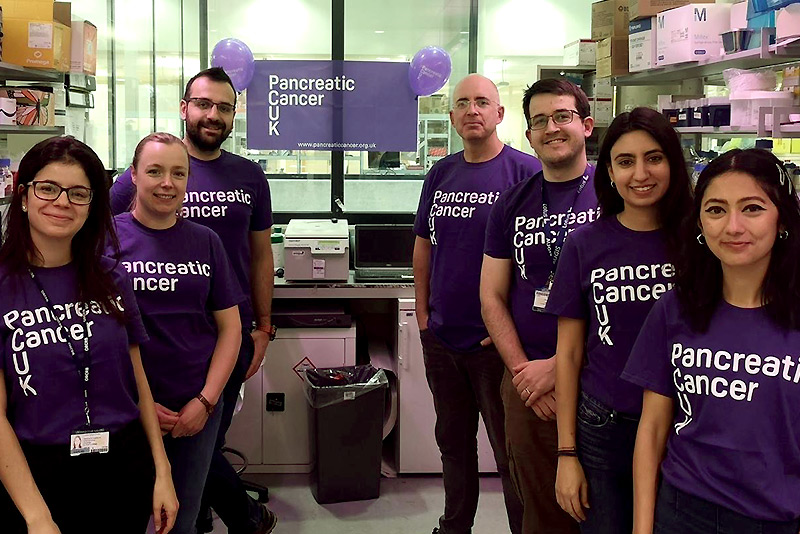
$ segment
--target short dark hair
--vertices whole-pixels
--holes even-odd
[[[778,226],[789,232],[785,239],[776,239],[762,287],[762,302],[767,316],[778,326],[787,330],[800,330],[800,215],[800,205],[790,177],[780,160],[768,151],[761,149],[734,149],[713,160],[701,173],[695,191],[694,207],[685,219],[682,230],[682,249],[676,269],[676,293],[683,311],[689,319],[691,327],[698,332],[707,331],[713,314],[722,299],[723,274],[720,261],[706,245],[699,244],[697,240],[700,212],[705,191],[713,180],[728,172],[740,172],[749,175],[757,182],[778,209]]]
[[[526,120],[526,128],[528,128],[531,119],[529,107],[532,97],[539,94],[567,95],[575,97],[576,109],[582,119],[590,116],[590,108],[588,98],[582,89],[573,83],[563,78],[550,78],[537,81],[525,90],[522,103],[524,115]]]
[[[199,78],[207,78],[213,81],[230,85],[234,94],[234,105],[236,102],[237,96],[237,92],[231,79],[221,67],[212,67],[196,73],[186,84],[183,100],[188,100],[191,96],[191,88],[195,80]]]
[[[118,257],[119,245],[112,221],[107,175],[103,163],[91,148],[77,139],[68,136],[49,138],[34,145],[25,155],[20,162],[18,174],[18,186],[24,186],[14,191],[7,216],[7,223],[3,243],[0,249],[0,264],[12,275],[25,275],[32,257],[41,256],[32,239],[29,221],[22,208],[22,199],[27,193],[29,185],[43,168],[52,163],[61,163],[79,166],[87,176],[93,193],[87,220],[71,240],[72,261],[77,266],[79,298],[83,301],[107,302],[119,293],[110,274],[102,265],[101,259],[108,245]],[[115,306],[108,307],[118,319],[123,319]]]
[[[660,146],[669,164],[670,170],[670,178],[668,188],[658,205],[659,223],[666,237],[668,250],[672,260],[679,250],[681,239],[680,229],[683,218],[692,208],[692,188],[678,134],[663,115],[657,111],[646,107],[638,107],[629,112],[625,112],[617,116],[609,126],[604,136],[599,153],[594,179],[595,189],[602,217],[614,216],[624,210],[624,201],[612,184],[609,172],[612,148],[623,135],[635,131],[642,131],[650,135]]]

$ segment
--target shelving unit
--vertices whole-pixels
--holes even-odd
[[[55,71],[28,68],[4,62],[0,62],[0,80],[31,81],[39,81],[54,82],[63,81],[64,77],[63,73]]]
[[[419,162],[426,173],[431,168],[435,162],[447,156],[450,152],[451,133],[450,124],[450,119],[448,114],[420,114],[418,118],[419,122],[417,151],[419,155]],[[438,153],[431,154],[431,149]]]
[[[776,133],[771,130],[767,130],[763,133],[759,133],[758,129],[753,129],[727,126],[723,127],[715,127],[711,126],[701,127],[680,127],[675,130],[681,134],[694,134],[711,136],[722,139],[753,136],[783,138],[800,138],[800,124],[793,124],[791,125],[782,125]]]
[[[690,79],[702,78],[705,84],[711,85],[721,76],[723,71],[730,68],[749,69],[772,67],[800,62],[800,38],[792,38],[775,45],[768,45],[769,39],[769,31],[762,31],[762,48],[747,50],[718,57],[714,57],[694,62],[668,66],[612,78],[615,86],[623,86],[674,84]]]
[[[0,135],[11,134],[27,134],[50,135],[63,135],[65,130],[63,126],[54,126],[50,127],[42,126],[31,126],[9,125],[0,125]]]

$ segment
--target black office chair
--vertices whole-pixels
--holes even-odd
[[[248,492],[252,492],[257,494],[257,501],[261,503],[265,503],[269,502],[269,492],[268,488],[259,484],[246,480],[242,480],[243,485]],[[235,449],[228,447],[224,447],[221,449],[224,454],[230,454],[238,458],[242,465],[236,469],[237,475],[241,475],[248,467],[249,463],[245,455],[241,452]],[[231,461],[231,465],[237,465],[232,462]]]

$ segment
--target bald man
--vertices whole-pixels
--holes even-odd
[[[424,181],[414,228],[416,238],[413,258],[417,317],[425,362],[427,380],[433,396],[436,415],[435,437],[442,456],[445,497],[445,509],[433,534],[471,534],[479,495],[477,436],[480,413],[484,420],[502,482],[511,533],[521,533],[522,505],[511,481],[505,447],[504,414],[500,388],[505,366],[490,338],[482,320],[479,290],[485,231],[491,207],[503,191],[540,171],[542,167],[537,159],[503,144],[495,129],[505,116],[497,88],[488,78],[473,73],[460,81],[454,91],[450,122],[463,140],[464,150],[436,162]]]

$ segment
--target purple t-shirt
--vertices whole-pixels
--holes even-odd
[[[140,346],[143,362],[155,401],[177,412],[204,387],[217,338],[217,329],[211,312],[229,308],[241,302],[244,298],[220,239],[212,230],[190,221],[179,219],[173,227],[163,230],[155,230],[143,226],[129,212],[114,217],[121,248],[120,263],[129,273],[144,324],[150,339]]]
[[[431,241],[429,317],[429,327],[441,342],[453,349],[461,351],[477,350],[481,340],[488,336],[480,311],[479,286],[486,226],[491,207],[503,191],[538,172],[542,168],[539,160],[505,145],[501,152],[493,159],[483,163],[467,163],[461,151],[442,159],[431,169],[423,185],[414,227],[414,234]]]
[[[557,333],[557,316],[532,310],[535,291],[545,286],[553,269],[553,263],[544,239],[550,240],[552,251],[557,244],[555,240],[564,238],[566,233],[595,220],[598,215],[597,201],[593,184],[594,167],[586,168],[586,182],[578,195],[584,176],[564,182],[546,182],[541,172],[508,190],[492,208],[487,228],[484,252],[491,257],[501,259],[512,259],[514,265],[509,297],[510,310],[519,337],[526,354],[530,360],[548,358],[555,354]],[[548,222],[543,219],[542,187],[545,187],[548,207]]]
[[[669,292],[656,303],[643,326],[622,377],[644,388],[675,400],[674,431],[670,433],[666,454],[661,467],[664,478],[673,485],[686,492],[755,519],[787,522],[800,516],[800,352],[800,331],[783,331],[772,323],[762,308],[744,309],[721,302],[713,315],[707,333],[698,333],[691,330],[674,292]]]
[[[240,305],[243,326],[249,326],[254,318],[250,293],[250,266],[251,255],[249,237],[249,232],[266,230],[272,226],[271,200],[269,187],[264,173],[256,163],[223,150],[221,156],[211,162],[190,157],[190,175],[182,211],[182,217],[212,229],[221,239],[246,298]],[[135,188],[131,181],[130,168],[117,179],[111,189],[112,210],[115,215],[128,211],[135,194]]]
[[[69,443],[71,432],[85,428],[84,399],[84,383],[73,360],[64,335],[59,336],[58,324],[29,274],[9,275],[3,268],[0,272],[0,366],[4,373],[8,399],[7,416],[19,440],[44,445],[59,445]],[[145,342],[147,338],[127,274],[121,266],[113,268],[112,277],[119,291],[113,302],[88,302],[88,315],[84,304],[78,300],[76,267],[73,263],[57,268],[33,268],[34,273],[50,299],[53,309],[72,338],[75,352],[83,351],[83,338],[88,333],[91,357],[88,396],[92,425],[113,432],[139,418],[138,394],[128,345]],[[114,305],[124,310],[126,324],[121,323],[108,312]],[[109,270],[115,265],[111,260],[103,258],[103,266]],[[82,317],[85,313],[87,321],[86,329]]]
[[[570,235],[564,248],[547,308],[554,315],[587,320],[587,336],[585,350],[585,364],[581,372],[581,390],[619,412],[634,414],[641,413],[642,390],[620,377],[642,324],[656,300],[672,287],[674,268],[667,260],[666,243],[661,230],[642,232],[630,230],[621,224],[614,215],[600,218],[593,224],[577,230]]]

